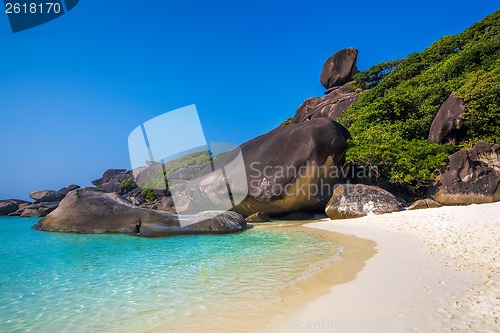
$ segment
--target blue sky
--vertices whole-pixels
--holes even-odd
[[[12,34],[6,15],[0,11],[0,162],[0,198],[26,198],[30,191],[41,189],[58,189],[71,183],[86,186],[108,168],[130,168],[127,139],[131,131],[142,123],[167,111],[196,103],[207,140],[241,143],[274,128],[293,114],[304,98],[322,95],[324,90],[319,82],[319,73],[324,62],[331,54],[345,47],[359,48],[358,68],[365,69],[380,62],[403,57],[414,51],[421,51],[443,35],[456,34],[498,9],[496,1],[322,1],[190,1],[146,0],[136,1],[114,0],[81,0],[77,7],[60,18],[31,30]]]

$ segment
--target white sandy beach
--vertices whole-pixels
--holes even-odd
[[[448,207],[394,213],[348,220],[326,220],[306,226],[313,228],[347,234],[375,241],[378,253],[370,258],[354,280],[340,285],[332,285],[327,294],[318,297],[294,310],[286,311],[266,327],[265,332],[483,332],[500,332],[500,202],[491,204]]]

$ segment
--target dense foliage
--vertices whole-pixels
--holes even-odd
[[[152,202],[156,200],[156,197],[153,191],[153,190],[146,188],[142,190],[141,194],[148,202]]]
[[[125,180],[121,182],[121,185],[124,190],[128,192],[128,191],[132,191],[133,189],[137,188],[137,185],[134,180]]]
[[[356,75],[355,79],[357,87],[372,88],[363,94],[359,101],[344,113],[338,120],[348,128],[353,138],[350,142],[346,157],[348,162],[363,166],[377,166],[381,177],[378,182],[390,184],[398,184],[413,190],[426,186],[434,177],[433,172],[444,165],[449,154],[462,147],[467,147],[481,139],[500,144],[500,11],[497,11],[458,35],[443,37],[421,53],[412,53],[402,61],[389,62],[378,65]],[[428,142],[427,139],[432,121],[439,108],[452,92],[456,92],[457,96],[463,99],[467,110],[464,122],[466,134],[459,146],[443,145]]]
[[[175,172],[183,168],[194,166],[203,167],[209,165],[212,160],[212,153],[208,151],[202,151],[198,152],[194,152],[173,160],[167,162],[162,165],[160,164],[149,168],[149,181],[140,184],[144,187],[156,189],[164,189],[168,184],[168,178]]]

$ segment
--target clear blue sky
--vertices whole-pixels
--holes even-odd
[[[293,114],[304,98],[322,95],[324,90],[319,82],[320,69],[328,56],[345,47],[359,48],[358,68],[365,69],[379,62],[407,56],[411,52],[420,51],[442,36],[457,33],[499,8],[497,1],[324,1],[283,1],[255,0],[249,1],[81,0],[78,6],[62,17],[37,28],[15,34],[11,32],[6,15],[0,11],[0,159],[0,199],[13,197],[26,198],[30,191],[40,189],[58,189],[73,182],[85,186],[108,168],[130,168],[127,144],[128,134],[140,124],[167,111],[196,103],[208,140],[240,143],[271,130]]]

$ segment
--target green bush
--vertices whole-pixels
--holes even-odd
[[[144,189],[143,189],[141,193],[144,198],[149,202],[152,202],[156,200],[156,197],[153,191],[153,190],[146,188]]]
[[[444,165],[448,154],[481,140],[499,143],[500,127],[500,10],[480,21],[459,35],[443,37],[421,53],[412,53],[402,61],[382,63],[356,75],[356,85],[373,89],[362,94],[360,99],[337,119],[341,123],[349,129],[352,137],[346,156],[347,162],[362,166],[378,166],[382,181],[415,190],[425,186],[435,178],[434,171]],[[439,145],[427,141],[430,127],[438,109],[453,91],[457,96],[463,98],[466,109],[464,124],[467,133],[461,146]]]
[[[122,188],[126,190],[128,193],[128,191],[132,191],[133,189],[137,188],[137,185],[134,180],[125,180],[121,182],[121,184]]]
[[[372,88],[382,81],[382,79],[392,72],[403,60],[393,60],[395,61],[384,62],[379,64],[372,67],[366,71],[357,73],[354,77],[355,82],[354,87],[358,87],[363,89],[367,89]]]

